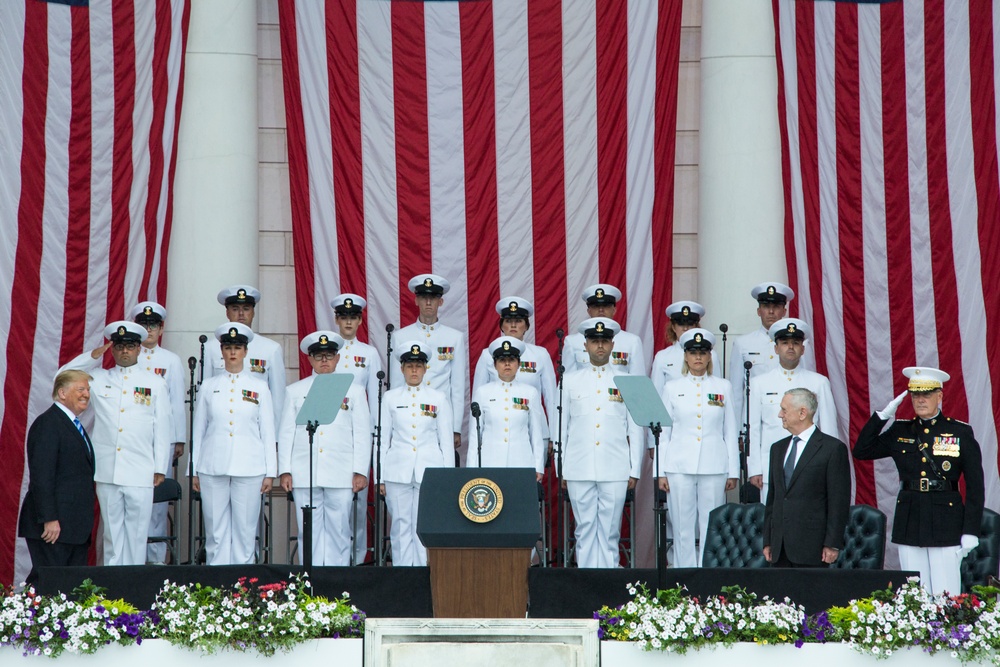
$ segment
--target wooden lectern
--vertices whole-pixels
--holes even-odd
[[[528,572],[531,550],[539,538],[540,524],[537,484],[534,470],[527,468],[442,468],[426,470],[421,485],[417,532],[428,552],[434,617],[439,618],[525,618],[528,599]]]

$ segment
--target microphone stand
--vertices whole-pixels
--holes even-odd
[[[658,581],[658,590],[666,590],[666,556],[667,552],[666,541],[666,509],[659,500],[658,485],[655,480],[660,473],[659,462],[659,450],[662,428],[660,422],[650,423],[650,429],[654,439],[654,458],[653,509],[655,525],[655,538]]]
[[[312,566],[312,543],[313,513],[314,469],[313,452],[314,436],[319,425],[318,421],[309,420],[306,424],[306,431],[308,436],[309,454],[309,503],[301,508],[303,515],[302,546],[302,564],[307,576]]]
[[[751,370],[753,366],[753,362],[749,361],[744,361],[744,377],[745,381],[744,396],[745,409],[744,410],[744,425],[741,433],[740,460],[740,498],[741,502],[747,502],[747,494],[745,488],[748,477],[748,459],[751,445],[750,428],[750,398],[751,392],[750,388],[751,374]]]
[[[480,419],[481,415],[481,411],[480,406],[476,403],[471,404],[471,412],[476,422],[477,443],[478,467],[482,468],[482,432]]]
[[[555,444],[555,463],[557,483],[558,505],[562,515],[562,531],[563,567],[569,567],[568,528],[568,513],[565,509],[564,504],[568,498],[563,489],[563,463],[562,459],[563,431],[563,383],[565,371],[562,361],[563,342],[564,334],[563,329],[557,329],[556,333],[559,343],[559,348],[557,360],[558,400],[557,406],[558,422],[557,440]]]
[[[725,378],[727,369],[727,339],[728,325],[725,323],[720,323],[719,328],[722,334],[722,377]]]
[[[204,379],[205,357],[205,345],[208,340],[207,336],[203,334],[199,336],[199,377],[197,385],[199,391]],[[205,535],[204,516],[201,510],[201,498],[200,491],[198,495],[199,507],[199,528],[197,540],[205,549],[206,543]],[[189,472],[193,473],[193,462],[195,451],[193,436],[192,437],[190,456],[190,464],[191,468]],[[199,552],[202,550],[199,548],[192,563],[197,562],[200,557]],[[193,503],[195,497],[191,494],[189,504]],[[192,417],[192,432],[193,430],[193,415]]]
[[[390,369],[392,366],[392,353],[393,349],[392,344],[392,333],[394,329],[394,325],[390,323],[385,325],[385,330],[387,335],[386,356],[386,369]],[[387,374],[385,377],[385,389],[390,390],[390,379]]]
[[[386,376],[384,371],[378,371],[377,375],[378,383],[378,393],[377,398],[378,412],[375,431],[375,529],[374,552],[373,558],[375,566],[385,566],[385,560],[383,534],[385,521],[384,516],[384,507],[381,489],[381,461],[382,419],[383,387],[387,387],[389,383],[382,384]],[[393,326],[387,324],[387,328]]]
[[[192,564],[194,560],[194,537],[193,530],[194,514],[193,491],[193,470],[194,448],[193,432],[194,426],[194,412],[198,390],[198,386],[195,382],[195,371],[198,363],[196,357],[189,357],[188,364],[190,375],[190,382],[187,393],[187,399],[189,420],[188,429],[188,441],[190,445],[188,467],[188,517],[187,528],[188,550],[188,564]]]

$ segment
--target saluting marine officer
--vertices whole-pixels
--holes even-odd
[[[779,415],[782,397],[791,388],[806,388],[814,393],[818,402],[818,407],[812,418],[815,425],[823,432],[837,438],[838,429],[835,406],[829,381],[825,376],[802,367],[801,362],[810,330],[807,323],[797,318],[784,318],[774,323],[768,332],[774,342],[774,350],[779,362],[778,366],[754,378],[751,385],[750,412],[751,446],[747,463],[749,481],[760,489],[762,500],[767,498],[770,464],[770,449],[774,443],[789,436],[789,432],[783,428]],[[737,414],[737,421],[741,421],[741,416]]]
[[[359,384],[351,385],[332,423],[319,426],[314,435],[312,446],[312,482],[310,478],[310,451],[309,438],[305,425],[296,425],[296,420],[317,375],[333,373],[337,370],[343,338],[330,331],[316,331],[303,338],[299,349],[308,356],[314,374],[287,387],[278,436],[278,470],[281,487],[287,492],[294,492],[299,535],[303,534],[302,506],[309,502],[313,508],[312,558],[315,565],[346,566],[350,564],[352,539],[351,528],[352,495],[366,488],[371,454],[371,422],[366,394]]]
[[[521,355],[525,349],[524,341],[508,336],[503,336],[492,341],[488,349],[493,359],[498,379],[478,387],[473,394],[473,402],[479,405],[481,411],[482,437],[482,467],[520,467],[535,469],[537,482],[542,480],[546,453],[545,441],[547,430],[539,393],[536,388],[520,379]],[[477,442],[474,420],[471,424],[469,466],[478,465],[475,449]]]
[[[468,355],[466,351],[467,345],[464,334],[439,322],[438,311],[444,301],[443,297],[450,289],[449,280],[434,274],[420,274],[412,278],[407,285],[414,294],[419,313],[417,321],[394,332],[392,338],[394,350],[405,350],[406,346],[397,346],[397,341],[415,340],[419,342],[422,352],[427,355],[425,372],[422,381],[426,386],[442,392],[448,404],[449,416],[453,430],[453,447],[457,450],[461,444],[462,425],[465,412]],[[394,365],[389,368],[392,389],[404,384],[403,372]]]
[[[902,372],[909,380],[907,389],[889,403],[886,408],[873,414],[861,431],[853,450],[855,459],[868,460],[892,457],[899,473],[900,489],[897,497],[891,542],[898,544],[901,569],[919,571],[922,585],[934,594],[961,592],[960,564],[963,558],[979,544],[980,525],[984,504],[984,479],[981,450],[971,427],[942,413],[943,383],[951,377],[939,369],[923,367],[908,367]],[[910,420],[897,420],[882,433],[883,427],[895,414],[908,392],[917,418]],[[963,478],[965,482],[965,502],[959,490],[959,483]]]
[[[576,558],[579,567],[613,568],[618,566],[621,517],[627,491],[634,487],[639,477],[643,444],[642,429],[631,420],[613,377],[628,372],[610,363],[620,326],[609,318],[597,317],[586,320],[579,325],[580,335],[584,337],[588,358],[587,367],[568,373],[564,379],[565,407],[563,414],[564,457],[563,470],[575,520]]]
[[[405,382],[395,386],[383,395],[383,421],[382,430],[384,441],[382,475],[387,507],[391,517],[390,534],[393,566],[423,566],[427,564],[426,550],[416,534],[421,481],[426,468],[452,467],[454,463],[452,431],[453,425],[450,402],[444,393],[425,384],[428,354],[424,341],[408,340],[399,347],[397,354]]]
[[[148,372],[152,372],[164,379],[167,386],[171,411],[171,441],[173,445],[173,462],[182,456],[186,439],[185,393],[184,370],[179,356],[159,345],[164,329],[166,310],[162,305],[151,301],[144,301],[134,306],[128,316],[148,332],[147,338],[142,342],[137,364]],[[149,535],[167,535],[167,503],[153,503]],[[153,564],[164,564],[166,557],[166,544],[162,542],[147,544],[146,562]],[[173,478],[173,464],[166,468],[166,477]]]
[[[261,378],[268,386],[273,400],[274,421],[276,425],[280,420],[280,411],[283,406],[286,381],[283,351],[280,344],[264,336],[255,334],[248,344],[245,363],[253,377]],[[218,303],[225,306],[227,319],[231,322],[237,322],[252,329],[256,305],[261,299],[261,293],[255,288],[248,285],[233,285],[220,291],[217,296]],[[206,380],[214,375],[228,374],[220,345],[215,338],[211,338],[206,345],[206,357],[208,361],[205,366],[204,375]]]
[[[610,362],[617,371],[635,375],[647,375],[643,342],[640,337],[624,330],[619,327],[618,333],[614,337],[614,347]],[[605,318],[614,320],[618,301],[622,300],[622,292],[617,288],[608,284],[597,284],[587,287],[582,294],[582,299],[587,304],[588,318]],[[591,363],[584,336],[578,332],[565,337],[562,352],[562,363],[567,374],[574,370],[590,367]]]
[[[166,382],[154,373],[145,371],[137,362],[141,342],[147,338],[147,330],[133,322],[124,320],[110,323],[103,332],[108,343],[73,359],[59,370],[77,369],[91,374],[91,402],[95,415],[95,422],[91,437],[94,449],[96,493],[100,504],[104,541],[104,561],[106,565],[143,565],[146,561],[146,546],[153,503],[153,488],[161,483],[170,464],[172,436],[170,406]],[[112,369],[101,369],[101,359],[110,347],[116,364]]]

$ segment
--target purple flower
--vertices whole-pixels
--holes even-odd
[[[603,628],[599,627],[598,630],[598,636],[599,640],[604,639],[605,635],[605,632]]]

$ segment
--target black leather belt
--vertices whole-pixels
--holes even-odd
[[[955,489],[952,482],[948,480],[932,480],[924,478],[923,479],[911,481],[902,481],[900,484],[900,490],[906,490],[924,492],[951,491]]]

